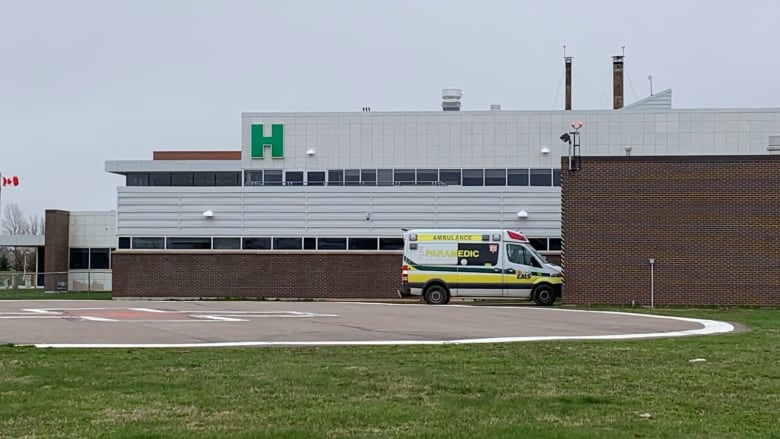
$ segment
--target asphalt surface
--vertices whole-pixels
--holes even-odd
[[[149,300],[85,301],[40,300],[36,301],[0,301],[0,343],[46,347],[130,347],[316,345],[383,344],[429,344],[569,339],[617,339],[666,337],[730,332],[735,328],[723,322],[689,320],[634,314],[571,310],[530,306],[491,306],[360,303],[354,302],[154,301]]]

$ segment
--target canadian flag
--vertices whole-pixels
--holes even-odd
[[[8,186],[18,186],[19,184],[19,180],[18,176],[13,176],[11,177],[2,177],[2,185],[3,187]]]

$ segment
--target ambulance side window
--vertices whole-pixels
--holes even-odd
[[[519,245],[511,244],[507,244],[507,258],[511,263],[531,266],[540,267],[539,262],[534,258],[532,254],[523,247]]]

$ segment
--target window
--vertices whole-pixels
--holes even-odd
[[[172,175],[172,186],[193,186],[194,176],[192,172],[173,172]]]
[[[167,249],[211,249],[211,238],[207,237],[169,237],[166,241]]]
[[[71,248],[70,250],[69,269],[89,269],[89,248]]]
[[[260,238],[243,238],[243,249],[260,250],[271,249],[271,238],[264,237]]]
[[[345,185],[360,185],[360,169],[348,169],[344,171],[344,179]]]
[[[344,250],[347,248],[346,243],[346,238],[317,238],[318,250]]]
[[[552,186],[552,174],[551,169],[530,169],[530,182],[531,186]]]
[[[463,186],[483,186],[484,182],[483,169],[463,169],[463,177],[462,182]]]
[[[245,180],[245,186],[257,186],[262,185],[263,179],[263,170],[244,170]]]
[[[561,186],[561,170],[559,169],[553,169],[553,186]]]
[[[130,238],[128,237],[119,237],[118,240],[118,248],[123,249],[127,249],[131,248],[130,242]]]
[[[89,269],[110,269],[110,253],[111,249],[107,248],[90,248],[90,258]]]
[[[241,243],[240,238],[234,237],[213,237],[213,249],[217,250],[226,249],[241,249]]]
[[[344,185],[344,170],[328,170],[328,185]]]
[[[549,250],[552,251],[560,251],[562,248],[562,240],[559,238],[550,238],[549,241]]]
[[[282,184],[282,170],[264,170],[264,185],[277,185],[277,186]]]
[[[532,247],[537,250],[541,251],[545,251],[548,249],[547,240],[546,238],[529,238],[529,241]]]
[[[530,252],[521,245],[513,244],[507,244],[507,257],[510,262],[516,264],[532,266],[537,267],[541,267],[541,264],[534,258]]]
[[[215,174],[212,172],[194,172],[194,186],[215,186]]]
[[[304,175],[302,171],[285,171],[285,185],[291,185],[298,186],[303,185],[303,175]]]
[[[429,184],[433,184],[439,181],[438,173],[438,169],[419,169],[416,171],[417,175],[417,184],[423,184],[427,185]]]
[[[149,186],[149,173],[126,173],[126,186]]]
[[[379,238],[379,250],[403,250],[403,244],[404,246],[403,238]]]
[[[164,238],[160,237],[132,237],[132,249],[163,249],[165,242]]]
[[[306,250],[316,250],[316,238],[312,237],[304,237],[303,240],[304,247],[302,247]]]
[[[325,171],[307,171],[307,185],[313,185],[320,186],[324,185],[325,179]]]
[[[215,186],[239,186],[240,173],[236,172],[215,172]]]
[[[394,169],[394,183],[398,185],[414,185],[415,181],[415,169]]]
[[[361,184],[366,185],[372,186],[376,185],[377,179],[377,171],[374,169],[362,169],[361,172]]]
[[[506,186],[506,169],[485,169],[485,186]]]
[[[377,174],[378,184],[385,186],[393,184],[393,169],[378,169]]]
[[[528,169],[507,169],[507,181],[509,186],[529,186],[529,174]]]
[[[461,185],[461,169],[441,169],[439,173],[440,175],[440,181],[448,185]]]
[[[377,250],[377,238],[349,238],[348,243],[348,250]]]
[[[283,250],[298,250],[302,249],[302,241],[300,237],[296,238],[287,238],[282,237],[278,238],[273,238],[273,248]]]
[[[154,172],[149,174],[149,186],[171,186],[171,173],[165,172]]]

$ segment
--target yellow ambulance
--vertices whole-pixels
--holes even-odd
[[[561,267],[549,263],[533,248],[524,234],[513,230],[441,229],[404,230],[404,247],[401,294],[422,296],[428,304],[447,304],[451,297],[486,298],[526,298],[534,300],[538,305],[551,306],[561,294]]]

